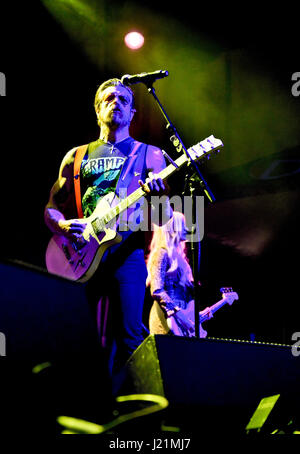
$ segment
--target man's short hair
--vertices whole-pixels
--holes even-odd
[[[130,87],[126,86],[122,83],[120,79],[116,78],[112,78],[102,83],[98,88],[96,93],[94,102],[94,106],[96,113],[99,111],[101,96],[100,96],[103,91],[107,88],[111,86],[121,86],[127,90],[131,95],[132,102],[131,107],[133,109],[135,108],[135,104],[134,93],[131,89]]]

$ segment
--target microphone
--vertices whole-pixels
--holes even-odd
[[[127,75],[129,74],[124,75],[121,79],[122,84],[127,86],[130,85],[138,83],[144,83],[147,85],[154,82],[155,80],[160,79],[161,79],[168,76],[168,71],[160,70],[148,73],[142,73],[134,75]]]

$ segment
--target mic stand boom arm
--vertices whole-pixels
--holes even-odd
[[[199,178],[199,183],[204,193],[208,199],[211,203],[215,201],[215,198],[203,176],[201,173],[197,164],[192,158],[179,136],[175,128],[158,98],[152,83],[145,82],[149,92],[155,100],[162,114],[165,119],[167,124],[166,129],[171,131],[173,135],[170,139],[175,147],[177,151],[183,150],[187,157],[188,161],[193,167]],[[195,337],[199,338],[199,314],[200,310],[199,305],[199,299],[197,296],[198,290],[197,292],[194,284],[194,302],[195,312],[194,310],[195,328]],[[193,239],[191,243],[193,270],[194,283],[198,286],[199,260],[197,260],[197,266],[196,268],[195,245]],[[191,189],[191,195],[193,198],[193,193],[195,188]],[[193,207],[193,216],[194,214],[194,205]]]
[[[148,88],[148,92],[152,95],[156,102],[167,123],[166,129],[172,131],[170,132],[174,135],[170,138],[177,151],[183,150],[187,157],[188,161],[193,167],[199,178],[199,183],[205,194],[210,202],[214,202],[215,198],[207,183],[204,178],[199,169],[199,167],[196,162],[192,158],[179,136],[177,131],[175,127],[171,122],[166,112],[158,98],[155,91],[154,87],[150,84],[146,84]]]

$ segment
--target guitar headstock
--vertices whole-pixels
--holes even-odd
[[[219,148],[224,146],[221,140],[216,138],[212,135],[210,135],[210,136],[193,146],[188,149],[188,150],[190,154],[193,159],[198,159],[205,156],[208,160],[210,156],[210,155],[214,153],[218,153],[220,151]]]
[[[233,291],[232,287],[222,287],[220,290],[221,294],[222,292],[222,297],[227,300],[226,302],[231,306],[234,301],[239,299],[239,297],[237,293]]]

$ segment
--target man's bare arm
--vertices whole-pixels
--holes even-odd
[[[74,160],[76,149],[76,147],[67,153],[64,158],[60,167],[58,178],[51,189],[48,203],[45,208],[44,215],[45,223],[52,232],[63,235],[73,240],[78,240],[84,229],[85,225],[82,220],[74,219],[75,213],[75,204],[73,172]],[[66,219],[66,216],[71,217],[71,219]]]

